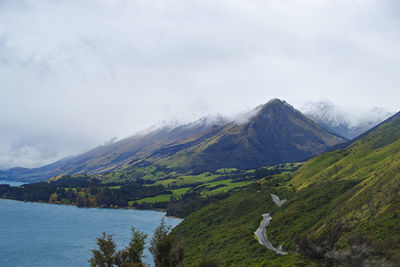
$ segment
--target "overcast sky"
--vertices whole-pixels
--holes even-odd
[[[366,0],[167,0],[0,0],[0,168],[19,166],[32,167],[48,163],[65,156],[83,152],[114,136],[123,137],[162,121],[175,119],[187,121],[209,114],[221,113],[227,115],[250,109],[275,97],[281,98],[298,108],[308,100],[326,98],[346,109],[359,112],[376,106],[391,111],[399,110],[400,90],[400,1]]]

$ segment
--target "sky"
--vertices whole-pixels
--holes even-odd
[[[394,0],[146,0],[0,0],[0,170],[16,166],[37,167],[70,155],[76,155],[96,146],[113,137],[123,138],[160,122],[174,120],[186,122],[211,114],[230,115],[249,110],[274,98],[280,98],[297,107],[310,100],[327,99],[351,112],[362,112],[373,107],[381,107],[389,111],[398,111],[400,95],[400,1]]]

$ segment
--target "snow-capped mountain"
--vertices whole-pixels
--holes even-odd
[[[386,119],[392,115],[384,109],[376,107],[360,114],[353,114],[346,112],[336,105],[327,100],[321,101],[310,101],[303,105],[300,110],[308,117],[327,130],[349,139],[353,139]]]
[[[284,101],[278,99],[274,99],[260,106],[253,111],[233,120],[226,119],[220,116],[203,118],[187,124],[163,123],[144,131],[123,139],[109,142],[80,155],[34,169],[15,168],[4,171],[0,176],[8,179],[30,181],[39,181],[63,174],[73,174],[84,173],[92,175],[111,172],[122,169],[128,170],[152,165],[164,169],[186,172],[199,173],[225,168],[253,169],[263,166],[275,165],[280,163],[302,161],[325,151],[330,147],[342,143],[346,140],[325,130]]]

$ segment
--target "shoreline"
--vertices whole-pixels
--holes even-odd
[[[77,208],[88,209],[100,209],[119,210],[136,210],[141,211],[139,210],[148,211],[152,211],[161,212],[165,213],[166,218],[167,217],[184,220],[182,218],[174,216],[167,216],[166,214],[166,210],[158,209],[139,209],[132,207],[116,207],[118,208],[112,207],[100,207],[96,206],[86,207],[82,207],[75,204],[69,203],[71,204],[65,203],[59,203],[40,201],[27,201],[15,199],[0,197],[0,200],[7,200],[21,202],[30,203],[34,203],[52,205],[71,206],[73,206]]]
[[[54,202],[44,201],[29,201],[10,198],[5,198],[7,197],[0,196],[0,199],[3,199],[16,201],[34,203],[38,203],[54,205],[59,205],[74,206],[78,208],[91,208],[106,209],[110,209],[131,210],[145,210],[162,212],[166,213],[166,209],[148,208],[142,209],[131,206],[119,207],[121,206],[116,205],[112,205],[108,207],[102,206],[80,206],[76,203],[62,203],[58,201]],[[0,179],[0,185],[8,185],[11,187],[18,187],[25,184],[30,184],[33,182],[28,182],[26,183],[18,181],[12,181],[8,180]],[[184,218],[182,218],[174,216],[169,216],[167,217],[182,219]],[[20,185],[13,185],[9,183],[20,183]]]

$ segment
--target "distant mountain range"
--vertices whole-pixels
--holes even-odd
[[[262,166],[304,160],[323,152],[332,146],[347,140],[326,130],[284,101],[278,99],[274,99],[259,107],[237,121],[231,121],[221,118],[205,118],[189,124],[174,126],[164,126],[135,135],[115,142],[109,142],[92,150],[78,156],[64,159],[43,167],[31,169],[21,168],[13,168],[0,173],[0,178],[27,181],[38,181],[62,174],[74,174],[81,173],[96,174],[109,172],[123,168],[133,168],[149,164],[173,170],[192,172],[201,172],[223,168],[256,168]]]
[[[51,164],[42,167],[29,169],[19,167],[0,172],[0,178],[13,179],[27,181],[38,181],[62,174],[92,173],[90,174],[109,172],[123,166],[136,159],[139,159],[154,151],[158,150],[167,145],[175,143],[181,140],[185,140],[220,123],[225,123],[222,118],[204,118],[195,122],[177,126],[165,125],[146,130],[134,135],[118,141],[106,142],[102,145],[80,155],[63,159]]]
[[[353,139],[391,116],[392,114],[381,108],[373,108],[361,115],[356,116],[352,114],[347,113],[329,101],[325,100],[316,102],[312,101],[306,103],[300,110],[308,117],[329,131],[349,139]]]

